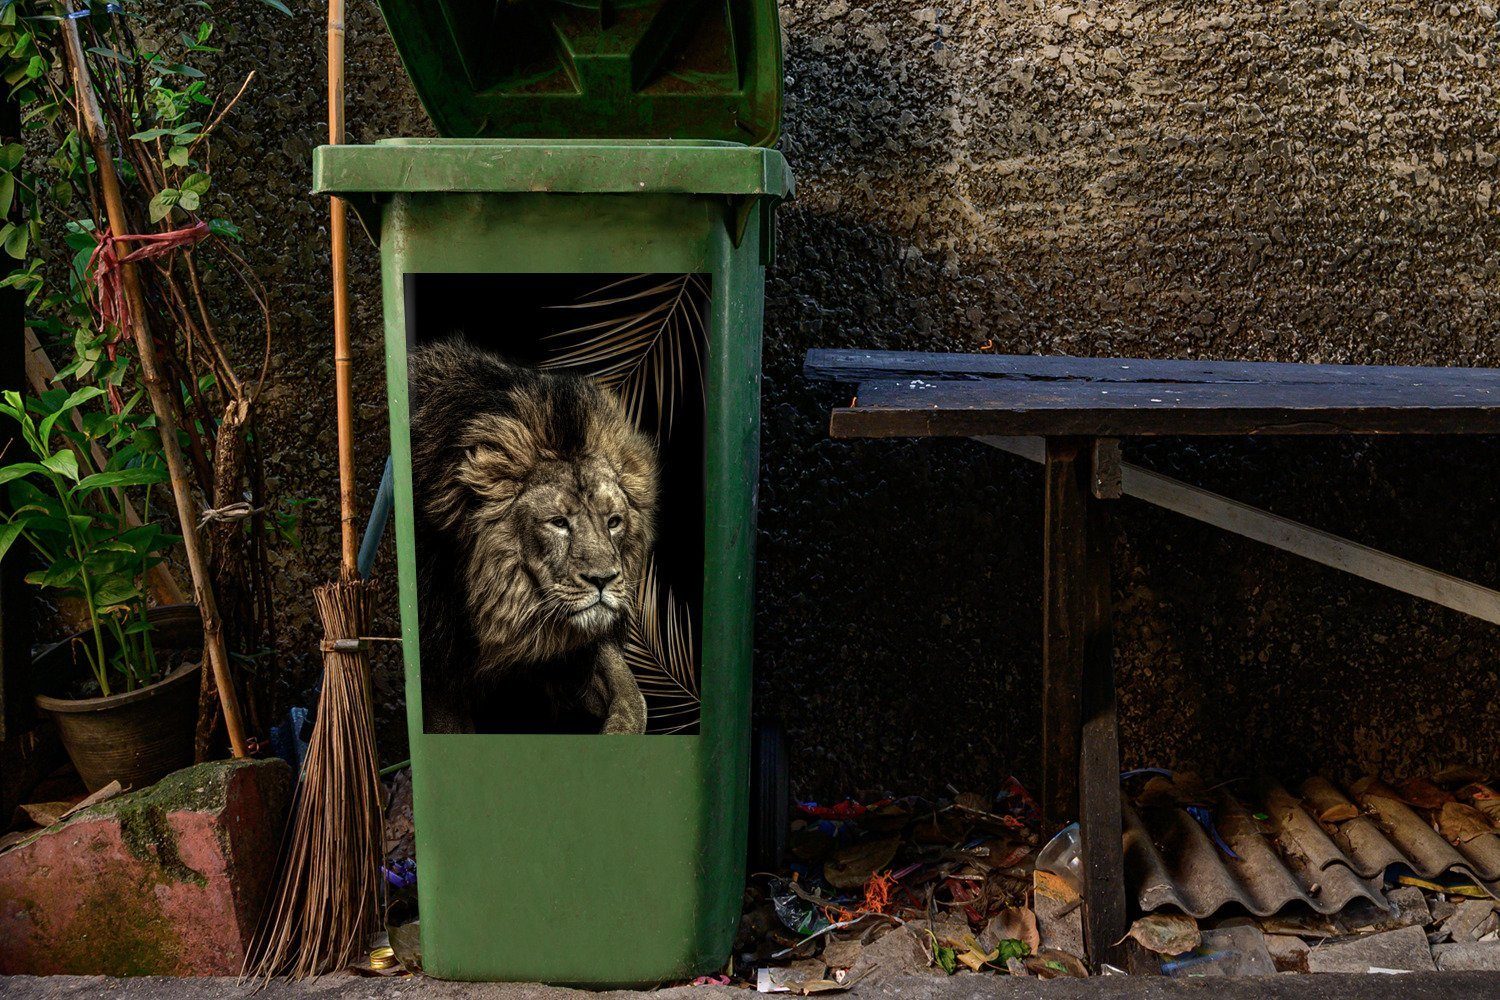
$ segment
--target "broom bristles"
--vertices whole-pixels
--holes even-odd
[[[366,656],[363,652],[324,652],[324,681],[316,718],[293,803],[293,816],[283,845],[273,899],[264,912],[247,957],[243,975],[267,979],[278,974],[301,978],[344,969],[361,954],[371,933],[378,928],[383,825]],[[361,580],[331,583],[315,589],[316,601],[327,639],[358,639],[369,632],[369,595]]]

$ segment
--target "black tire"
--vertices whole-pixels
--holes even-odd
[[[776,721],[755,725],[752,732],[749,817],[748,862],[750,872],[779,871],[785,855],[790,806],[789,773],[783,728]]]

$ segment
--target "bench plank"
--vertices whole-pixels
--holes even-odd
[[[953,380],[915,376],[860,382],[853,404],[832,411],[829,434],[836,438],[873,437],[1072,435],[1076,436],[1437,433],[1500,433],[1500,385],[1445,381],[1364,383],[1206,382],[1106,382],[1071,380]]]
[[[1313,364],[1302,363],[1011,355],[817,349],[807,352],[803,372],[810,380],[853,383],[915,377],[951,380],[980,380],[1190,383],[1348,385],[1417,384],[1500,388],[1500,369],[1482,368]]]

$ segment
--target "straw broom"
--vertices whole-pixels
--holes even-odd
[[[247,959],[247,973],[261,978],[284,974],[299,978],[340,970],[356,959],[379,924],[380,862],[383,828],[365,639],[370,625],[370,593],[358,577],[353,442],[352,356],[349,332],[346,205],[333,197],[330,216],[341,529],[341,578],[314,590],[323,630],[324,680],[315,723],[296,796],[289,838],[284,846],[275,893]],[[343,143],[344,3],[330,0],[328,20],[328,113],[330,145]]]

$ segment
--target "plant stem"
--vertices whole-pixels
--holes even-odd
[[[110,694],[107,674],[107,659],[104,652],[103,633],[94,599],[88,571],[82,557],[87,553],[73,521],[74,508],[69,501],[70,492],[60,475],[50,474],[52,480],[67,521],[75,552],[79,554],[79,576],[84,593],[97,653],[97,659],[92,665],[103,696]],[[41,442],[45,447],[48,442]]]
[[[146,321],[147,311],[138,273],[133,264],[122,264],[122,282],[141,370],[157,419],[194,591],[203,623],[204,651],[216,678],[233,756],[244,757],[248,752],[211,580],[197,525],[198,514],[189,487],[189,472],[182,453],[175,410],[159,368],[156,345]],[[76,20],[67,17],[61,25],[71,69],[77,106],[92,150],[112,236],[117,239],[131,234],[104,122],[89,74]],[[72,14],[72,0],[63,0],[64,13]]]

